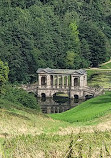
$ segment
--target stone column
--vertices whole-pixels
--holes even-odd
[[[64,76],[62,76],[62,88],[64,88]]]
[[[57,88],[59,88],[59,76],[57,74]]]
[[[50,86],[50,75],[47,75],[47,88],[51,87]]]
[[[68,87],[68,77],[67,75],[66,82],[66,87]]]
[[[75,77],[71,76],[71,87],[74,87],[74,78]]]
[[[39,87],[41,87],[41,78],[40,74],[38,79],[39,83]]]
[[[87,86],[87,75],[85,75],[85,79],[84,82],[85,82],[84,86]]]
[[[59,88],[63,87],[62,86],[62,76],[60,74],[59,81]]]
[[[80,79],[80,87],[83,87],[84,85],[84,76],[81,76]]]
[[[55,76],[53,74],[53,87],[55,87]]]

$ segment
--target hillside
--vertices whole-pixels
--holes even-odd
[[[101,157],[106,158],[111,158],[111,91],[106,92],[102,95],[86,101],[72,109],[62,113],[50,114],[45,114],[41,113],[40,107],[34,94],[25,91],[21,89],[21,84],[34,83],[37,79],[36,71],[39,67],[44,68],[48,67],[53,68],[76,69],[83,68],[92,68],[87,70],[88,72],[88,86],[102,86],[108,90],[111,86],[111,62],[107,62],[111,56],[111,0],[48,0],[4,0],[0,2],[0,51],[0,158],[70,158],[74,157],[79,158],[97,158]]]
[[[111,69],[111,60],[107,62],[100,65],[100,69]]]
[[[101,118],[99,114],[97,119],[87,121],[80,123],[81,122],[70,123],[62,121],[52,119],[46,115],[44,115],[37,111],[32,109],[21,106],[18,104],[14,104],[2,98],[0,101],[0,154],[5,158],[28,158],[26,157],[33,158],[51,158],[55,156],[57,158],[62,158],[70,154],[78,156],[80,151],[84,158],[85,156],[92,155],[96,158],[101,154],[104,155],[110,154],[111,148],[110,143],[111,133],[108,131],[111,130],[111,115],[110,111],[102,116]],[[73,152],[69,152],[71,148],[71,143]],[[75,115],[71,114],[70,120]],[[86,107],[85,104],[82,106]],[[94,100],[91,101],[94,102]]]
[[[93,120],[96,118],[100,118],[99,117],[104,115],[109,112],[110,114],[111,104],[111,92],[109,92],[105,93],[105,94],[92,99],[84,102],[74,108],[71,109],[65,112],[56,114],[51,114],[50,116],[55,119],[65,121],[72,123],[77,122],[75,123],[80,122],[84,122],[88,121]]]
[[[15,0],[11,0],[7,1],[1,1],[0,4],[1,16],[0,37],[0,58],[3,62],[7,62],[9,66],[9,78],[10,82],[18,82],[22,83],[33,82],[36,80],[36,70],[41,67],[62,68],[69,68],[76,69],[84,67],[96,67],[103,62],[107,61],[111,55],[110,51],[111,45],[111,7],[110,0],[99,0],[101,1],[93,0],[56,0],[50,1],[52,0],[28,0],[30,1],[24,0],[19,1]]]
[[[108,60],[110,61],[100,64],[98,68],[97,67],[95,68],[90,68],[85,70],[87,70],[88,78],[88,86],[98,86],[96,87],[100,86],[107,90],[111,87],[111,76],[110,78],[111,74],[111,60]]]

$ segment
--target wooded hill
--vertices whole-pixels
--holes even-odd
[[[108,60],[111,55],[110,51],[111,45],[111,1],[109,0],[57,0],[19,0],[2,0],[0,6],[0,12],[1,16],[0,19],[1,23],[0,28],[0,56],[1,60],[8,63],[10,71],[9,74],[9,80],[12,82],[32,82],[36,77],[36,71],[39,67],[64,68],[73,68],[75,69],[89,67],[89,66],[94,67],[103,62]]]

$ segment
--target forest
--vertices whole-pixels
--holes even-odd
[[[98,65],[110,59],[111,54],[110,49],[111,51],[111,0],[59,0],[2,0],[0,3],[0,43],[0,58],[3,62],[8,64],[9,70],[9,80],[12,84],[16,82],[21,83],[34,82],[36,79],[36,72],[39,67],[44,68],[48,67],[53,68],[64,68],[75,69],[91,67],[98,67]]]

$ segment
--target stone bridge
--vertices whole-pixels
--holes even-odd
[[[91,96],[94,97],[103,93],[103,89],[99,88],[92,88],[87,86],[87,75],[86,71],[81,69],[79,70],[60,69],[49,69],[51,68],[41,69],[41,68],[37,70],[38,76],[38,84],[26,85],[24,85],[21,87],[29,92],[32,92],[36,94],[39,97],[52,97],[56,94],[58,93],[62,93],[67,94],[69,98],[78,98],[83,99],[87,96]]]

